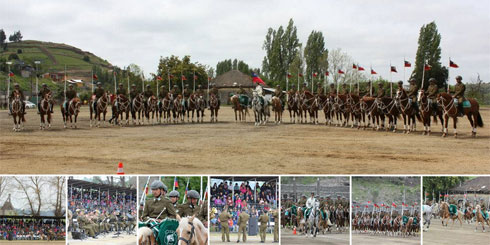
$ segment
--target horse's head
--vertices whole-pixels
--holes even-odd
[[[421,89],[418,91],[417,100],[419,103],[423,101],[424,100],[425,102],[426,97],[425,90],[423,89]]]
[[[195,216],[190,217],[186,217],[180,218],[180,216],[177,216],[178,222],[179,220],[179,225],[176,231],[177,231],[177,235],[179,236],[178,244],[184,244],[188,245],[196,243],[196,227],[194,226],[198,225],[194,222],[199,220],[195,220]]]

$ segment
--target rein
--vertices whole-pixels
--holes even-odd
[[[185,242],[189,245],[192,241],[192,240],[195,235],[195,228],[192,222],[188,222],[188,224],[192,227],[191,230],[190,238],[188,239],[183,238],[185,237],[179,236],[179,240],[181,240]]]

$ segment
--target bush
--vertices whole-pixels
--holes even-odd
[[[8,58],[8,60],[19,60],[19,56],[18,55],[14,53],[15,54],[10,54]]]
[[[89,62],[90,62],[90,57],[87,55],[86,54],[83,58],[84,61]]]
[[[17,54],[22,54],[22,49],[18,49],[17,52]]]

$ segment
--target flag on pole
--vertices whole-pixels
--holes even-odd
[[[338,69],[338,74],[345,74],[345,72],[340,69]]]
[[[289,72],[287,75],[288,78],[291,78],[292,76]]]
[[[390,71],[390,72],[394,72],[397,73],[396,67],[395,66],[391,66]]]
[[[432,70],[431,69],[432,67],[428,64],[425,64],[424,69],[426,71]]]
[[[363,67],[359,66],[358,67],[358,71],[365,71],[365,69]]]
[[[256,83],[257,83],[261,84],[266,85],[264,81],[254,72],[252,74],[253,82]]]
[[[378,73],[376,72],[375,72],[371,67],[371,75],[376,75]]]
[[[354,69],[358,69],[358,68],[356,64],[353,64],[352,68]]]
[[[451,68],[459,68],[459,66],[457,64],[450,60],[449,65]]]
[[[198,76],[196,75],[194,75],[194,79],[197,80],[198,78]]]
[[[405,60],[404,63],[404,67],[411,67],[411,63],[410,62]]]
[[[303,74],[301,73],[298,74],[299,77],[303,77]]]
[[[327,76],[329,76],[329,72],[327,70],[325,74]]]
[[[174,186],[175,188],[179,188],[179,186],[178,182],[177,177],[174,177]]]
[[[372,201],[368,201],[368,204],[372,203],[370,202]]]
[[[162,79],[162,77],[161,76],[157,76],[157,80],[161,81]]]
[[[187,79],[183,74],[181,78],[183,81],[186,81]]]
[[[317,77],[318,73],[316,71],[314,74],[313,72],[313,77]]]
[[[98,80],[98,76],[95,74],[93,74],[93,79]]]
[[[393,201],[392,205],[393,207],[397,207],[397,206]]]
[[[14,75],[13,71],[12,73],[11,71],[9,74],[10,77],[13,77]]]

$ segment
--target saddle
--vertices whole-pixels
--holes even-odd
[[[240,105],[244,107],[247,106],[248,106],[249,102],[249,97],[245,95],[239,95],[239,101]]]
[[[456,215],[457,213],[457,206],[453,204],[450,204],[449,207],[449,211],[450,215]]]
[[[173,219],[165,218],[162,222],[158,223],[157,221],[152,220],[145,222],[140,222],[138,223],[138,227],[142,227],[146,226],[152,230],[156,238],[158,244],[169,244],[176,245],[178,241],[178,236],[176,232],[177,229],[179,225],[179,223],[177,220]]]
[[[402,219],[402,221],[404,225],[408,222],[409,218],[408,216],[403,216]]]

